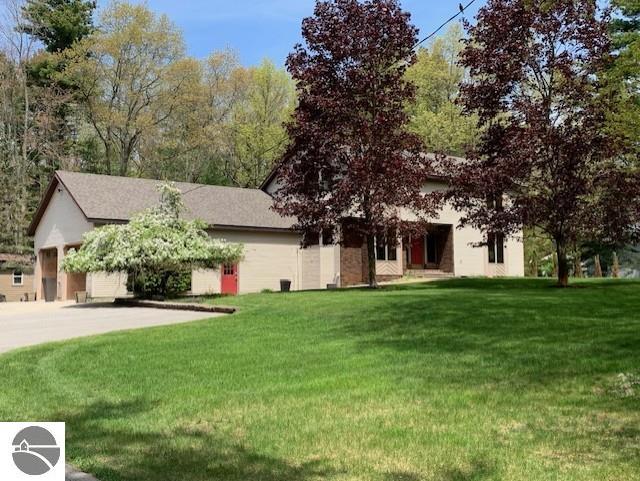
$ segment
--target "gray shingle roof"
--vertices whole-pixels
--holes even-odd
[[[183,193],[183,198],[186,208],[184,216],[189,219],[199,219],[213,226],[227,226],[266,229],[290,229],[295,222],[293,218],[282,217],[271,209],[273,199],[262,190],[186,183],[175,183]],[[159,198],[157,187],[160,181],[154,180],[60,171],[56,175],[69,192],[89,220],[126,221],[134,214],[158,204]]]

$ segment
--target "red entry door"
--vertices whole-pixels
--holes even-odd
[[[224,294],[234,295],[238,294],[238,267],[235,263],[234,265],[225,265],[222,267],[221,282],[221,293]]]
[[[416,238],[412,238],[411,245],[411,265],[424,265],[424,238],[421,236]]]

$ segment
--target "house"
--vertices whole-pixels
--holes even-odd
[[[0,253],[0,298],[7,302],[28,301],[34,300],[34,274],[33,260],[31,256],[27,255],[8,253]]]
[[[363,283],[366,279],[366,246],[346,221],[338,234],[340,243],[320,234],[315,245],[301,249],[301,235],[293,229],[294,219],[282,217],[273,211],[271,195],[277,187],[277,180],[271,175],[259,190],[183,183],[175,184],[182,191],[186,218],[199,218],[209,225],[208,233],[213,237],[245,245],[245,258],[237,265],[198,270],[192,273],[192,294],[216,293],[233,294],[279,289],[281,279],[290,280],[292,290],[323,289],[329,284],[344,286]],[[68,274],[61,271],[60,263],[69,249],[80,247],[84,233],[105,224],[126,223],[133,214],[158,204],[157,180],[130,178],[58,171],[54,176],[36,212],[28,231],[34,238],[36,261],[34,283],[39,299],[52,300],[73,299],[76,291],[86,291],[91,298],[112,298],[126,294],[126,274]],[[404,275],[429,276],[522,276],[524,271],[523,248],[520,241],[495,239],[491,248],[472,246],[482,241],[482,233],[472,228],[456,229],[461,215],[450,208],[445,208],[423,236],[398,240],[394,245],[376,245],[377,270],[380,280],[399,278]],[[425,192],[445,187],[444,181],[435,178],[424,187]],[[407,220],[412,214],[406,211]]]

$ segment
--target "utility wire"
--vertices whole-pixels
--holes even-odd
[[[459,3],[459,11],[448,19],[443,23],[435,30],[426,37],[421,40],[415,44],[413,48],[416,48],[434,36],[443,28],[449,23],[465,12],[476,0],[471,0],[464,6]]]
[[[465,5],[459,4],[459,11],[453,15],[427,36],[418,42],[413,46],[413,50],[433,37],[448,24],[459,16],[463,14],[476,0],[471,0]],[[208,185],[200,185],[182,193],[183,196],[207,186]]]

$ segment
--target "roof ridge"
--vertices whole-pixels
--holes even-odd
[[[87,222],[97,224],[126,222],[136,213],[158,204],[159,194],[154,186],[159,180],[57,170],[50,183],[29,228],[30,233],[34,234],[51,200],[58,190],[62,194],[68,191],[68,197],[74,202],[80,213]],[[222,226],[231,228],[270,229],[291,231],[295,221],[292,217],[280,215],[271,209],[273,200],[267,193],[259,189],[178,182],[177,187],[184,193],[185,218],[201,219],[210,226]],[[193,190],[200,190],[193,195],[185,195]],[[63,186],[65,191],[61,190],[57,186]]]
[[[208,184],[189,182],[173,180],[126,176],[94,173],[65,170],[56,170],[55,173],[59,175],[62,174],[67,174],[97,177],[119,179],[125,179],[133,181],[162,182],[171,182],[177,184],[187,185],[197,187],[210,187],[230,189],[246,191],[258,191],[264,193],[260,188],[243,187],[214,184]]]

